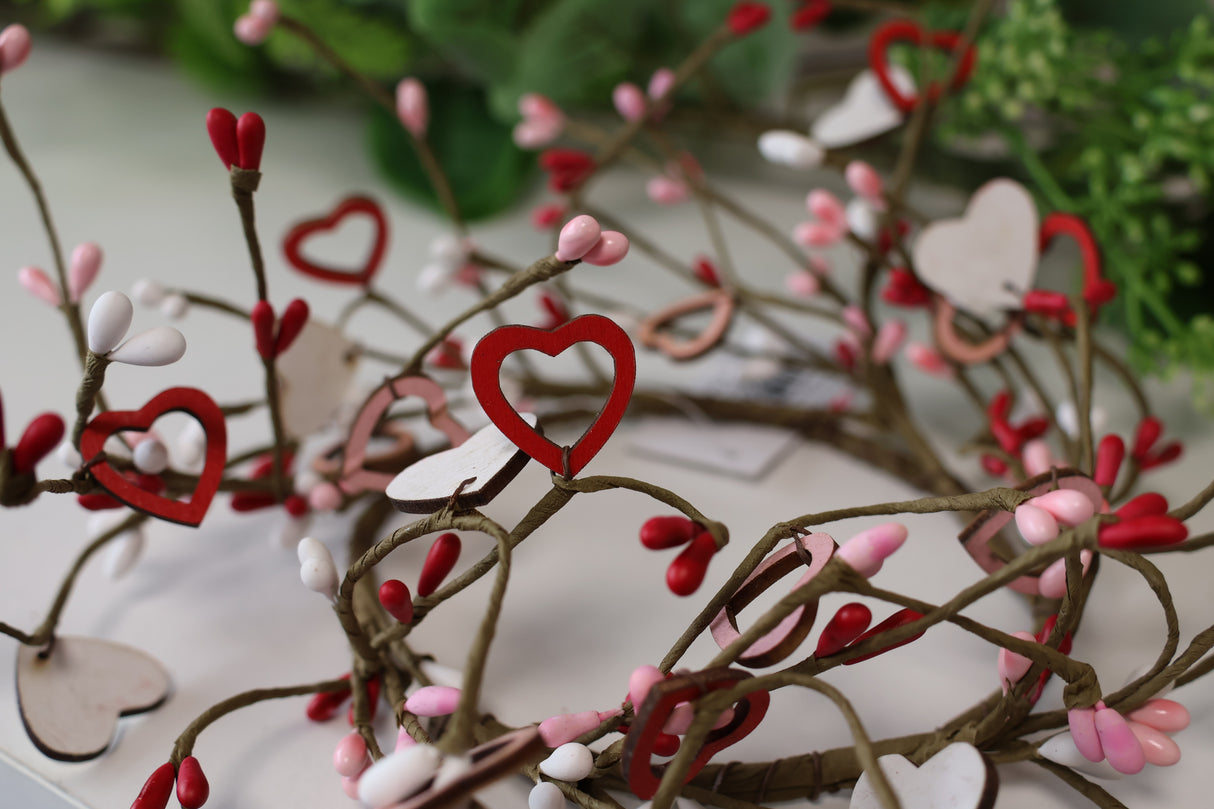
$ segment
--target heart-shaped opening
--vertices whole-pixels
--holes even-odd
[[[332,227],[311,232],[299,245],[299,256],[310,264],[327,267],[361,268],[366,266],[375,252],[375,246],[378,235],[378,228],[372,215],[359,213],[347,215]]]
[[[550,331],[520,325],[500,327],[482,338],[473,352],[471,370],[474,391],[485,412],[502,433],[520,449],[551,470],[568,478],[576,475],[603,446],[623,418],[635,383],[636,368],[635,353],[631,339],[616,323],[601,315],[582,315]],[[609,354],[613,361],[614,370],[611,390],[590,427],[572,444],[558,444],[541,435],[535,428],[525,422],[503,391],[501,381],[502,368],[508,357],[517,352],[534,349],[549,357],[559,357],[575,347],[587,343],[599,346]]]

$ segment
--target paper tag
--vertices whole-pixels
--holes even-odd
[[[699,469],[756,481],[770,470],[781,457],[797,443],[797,434],[783,428],[745,423],[695,422],[676,417],[649,417],[636,421],[627,438],[629,449],[641,455],[690,466]]]
[[[747,360],[734,356],[722,356],[715,358],[702,377],[690,387],[692,393],[713,398],[749,401],[798,407],[808,409],[829,409],[839,397],[854,389],[843,376],[810,369],[784,367],[775,362],[766,363],[762,360]],[[863,405],[864,391],[855,391],[854,407]]]

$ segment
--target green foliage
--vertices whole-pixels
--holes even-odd
[[[1214,320],[1210,315],[1214,276],[1194,254],[1207,242],[1206,204],[1214,177],[1214,41],[1209,19],[1199,15],[1174,34],[1132,46],[1101,31],[1087,31],[1067,23],[1057,0],[1012,0],[1005,16],[992,20],[980,38],[977,69],[969,85],[949,102],[939,134],[942,140],[1000,132],[1047,210],[1063,210],[1085,217],[1101,245],[1105,273],[1119,285],[1120,295],[1108,312],[1132,337],[1131,358],[1139,368],[1167,372],[1183,365],[1202,375],[1214,377]],[[1035,131],[1042,146],[1031,147],[1025,131]]]
[[[500,212],[516,199],[532,168],[533,159],[513,146],[510,126],[488,117],[483,90],[448,82],[428,87],[431,103],[431,111],[428,140],[434,145],[437,158],[447,175],[462,213],[467,220],[481,219]],[[406,196],[437,211],[442,209],[416,156],[410,138],[402,129],[395,116],[377,108],[372,113],[369,126],[370,147],[375,161],[391,182]]]

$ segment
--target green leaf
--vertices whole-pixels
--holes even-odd
[[[637,43],[644,35],[651,12],[649,0],[559,0],[537,16],[520,37],[517,63],[512,74],[491,88],[491,109],[503,120],[516,120],[516,100],[525,92],[541,93],[561,105],[606,105],[614,85],[628,78],[636,60]]]
[[[406,8],[410,23],[417,35],[423,38],[456,67],[470,76],[487,83],[511,74],[518,56],[518,43],[515,31],[519,24],[517,11],[519,0],[412,0]]]
[[[329,0],[279,0],[283,12],[296,18],[318,33],[328,46],[357,70],[375,79],[394,83],[405,75],[410,65],[411,51],[409,34],[396,14],[374,13],[372,7],[361,8],[352,3]],[[312,68],[321,62],[308,45],[297,38],[275,31],[264,45],[266,53],[277,63],[290,67]]]
[[[257,52],[235,39],[232,27],[234,19],[247,8],[247,4],[238,0],[177,0],[179,19],[169,32],[168,50],[183,68],[203,83],[218,89],[229,90],[233,88],[255,91],[264,89],[265,77],[262,60]]]
[[[1165,4],[1154,0],[1065,0],[1059,4],[1066,18],[1073,23],[1090,27],[1111,29],[1127,42],[1136,43],[1151,37],[1166,35],[1189,24],[1195,17],[1209,12],[1208,4],[1203,0],[1169,0]]]
[[[761,28],[724,47],[708,64],[713,83],[736,103],[750,107],[783,91],[791,79],[795,66],[799,38],[777,15]],[[720,27],[737,0],[683,0],[679,14],[690,35],[698,42]]]
[[[462,214],[466,220],[481,219],[500,212],[514,201],[531,172],[533,158],[513,145],[510,126],[489,117],[483,91],[463,85],[444,83],[428,87],[431,109],[428,139],[448,177]],[[376,107],[372,113],[369,130],[371,150],[377,165],[402,194],[437,211],[442,209],[417,158],[410,139],[393,115]]]

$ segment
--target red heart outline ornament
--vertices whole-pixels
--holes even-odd
[[[658,790],[665,764],[656,768],[650,763],[654,748],[672,711],[680,703],[694,700],[710,692],[730,688],[753,676],[739,669],[717,668],[674,676],[653,685],[636,715],[625,739],[621,762],[622,769],[634,794],[644,800],[652,798]],[[744,738],[763,720],[770,702],[770,694],[764,690],[756,690],[745,695],[734,705],[732,718],[725,726],[709,732],[691,764],[685,777],[685,783],[693,779],[716,753]]]
[[[628,406],[635,382],[636,372],[635,348],[626,332],[613,321],[602,315],[581,315],[552,330],[516,325],[499,327],[480,340],[473,351],[470,370],[474,392],[486,414],[502,433],[525,453],[557,474],[573,478],[605,444],[620,422]],[[500,385],[501,366],[508,355],[519,350],[532,349],[554,357],[579,342],[592,342],[606,350],[613,358],[615,375],[610,395],[592,424],[570,448],[562,448],[542,436],[524,421],[505,398]]]
[[[158,418],[170,412],[182,412],[197,420],[201,425],[207,438],[205,463],[196,488],[188,501],[175,501],[152,493],[140,488],[107,463],[99,463],[91,467],[91,472],[98,484],[114,497],[132,508],[172,522],[196,527],[201,523],[220,484],[226,460],[226,426],[221,408],[204,392],[196,388],[178,387],[166,390],[152,398],[139,411],[108,411],[100,414],[90,421],[81,435],[80,452],[86,462],[99,454],[110,436],[119,431],[147,431]]]
[[[453,448],[463,444],[471,435],[466,428],[450,415],[444,390],[428,376],[408,375],[389,380],[375,390],[363,405],[353,423],[345,446],[340,486],[348,495],[367,490],[383,492],[395,477],[396,473],[377,472],[366,468],[367,447],[376,426],[393,402],[412,396],[420,397],[426,404],[429,423],[445,435]]]
[[[961,43],[961,35],[954,31],[925,32],[917,23],[909,20],[895,20],[886,23],[875,31],[869,41],[869,64],[890,101],[903,113],[911,113],[921,100],[919,95],[907,96],[900,91],[889,74],[888,49],[894,42],[906,42],[921,47],[927,45],[950,53],[955,51]],[[958,89],[966,83],[974,68],[976,60],[976,50],[969,44],[949,84],[949,89]],[[927,96],[930,103],[936,103],[944,91],[939,82],[932,82],[928,87]]]
[[[1100,251],[1093,234],[1084,220],[1072,214],[1061,212],[1049,213],[1042,221],[1039,230],[1039,253],[1043,254],[1057,236],[1070,236],[1079,247],[1083,269],[1083,283],[1082,296],[1095,316],[1101,306],[1111,301],[1117,295],[1117,288],[1114,283],[1103,277]],[[1069,326],[1075,326],[1075,314],[1067,311],[1064,321]]]
[[[320,218],[302,221],[291,227],[283,241],[282,247],[286,260],[299,272],[317,279],[334,283],[367,286],[379,268],[386,252],[388,237],[388,226],[386,217],[380,205],[373,199],[361,196],[355,196],[342,199],[330,213]],[[303,241],[314,234],[335,230],[346,217],[360,214],[369,216],[375,225],[375,237],[372,249],[361,269],[353,270],[329,267],[315,263],[303,257],[301,247]]]

